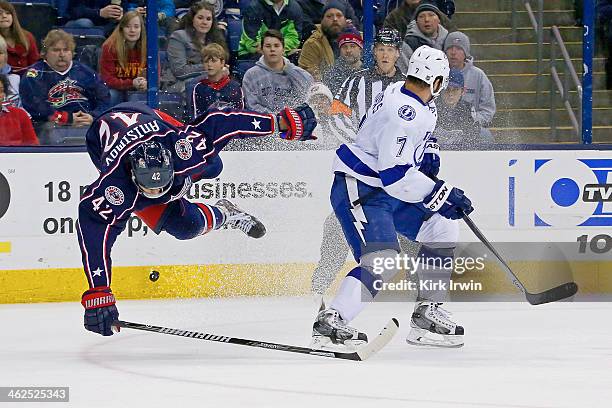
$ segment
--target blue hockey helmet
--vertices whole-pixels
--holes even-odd
[[[148,141],[142,143],[133,150],[129,155],[129,161],[131,166],[132,178],[142,194],[148,198],[158,198],[168,192],[172,185],[174,177],[174,169],[171,152],[157,141]]]

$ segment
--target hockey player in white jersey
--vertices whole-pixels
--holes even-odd
[[[434,98],[439,95],[448,83],[449,67],[447,58],[443,52],[423,45],[415,51],[410,60],[406,81],[394,84],[378,95],[361,125],[354,143],[344,144],[337,149],[333,168],[335,173],[330,200],[358,265],[344,279],[330,307],[319,312],[313,326],[313,347],[322,348],[344,346],[357,347],[367,342],[367,336],[348,325],[377,294],[382,285],[399,272],[393,265],[399,252],[397,233],[422,243],[419,259],[426,260],[417,272],[421,280],[431,280],[442,284],[421,288],[411,319],[410,330],[407,340],[408,344],[444,347],[458,347],[463,345],[464,328],[450,320],[449,314],[440,307],[448,295],[444,283],[449,281],[452,270],[445,267],[452,258],[458,235],[458,219],[473,211],[470,201],[462,191],[436,178],[439,168],[438,147],[431,135],[436,125],[437,116]]]

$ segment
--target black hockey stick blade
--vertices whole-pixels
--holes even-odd
[[[472,231],[496,258],[509,279],[517,288],[523,292],[528,302],[532,305],[536,305],[558,301],[572,296],[578,292],[578,285],[574,282],[568,282],[558,286],[539,293],[532,293],[528,292],[524,285],[510,268],[506,262],[470,218],[466,214],[463,218],[465,222]]]
[[[118,328],[124,328],[158,333],[223,343],[262,348],[273,350],[312,355],[316,356],[339,359],[359,361],[365,360],[373,355],[381,349],[393,338],[399,327],[397,319],[393,318],[387,324],[376,338],[372,341],[354,352],[339,352],[320,350],[304,347],[239,338],[185,330],[169,328],[117,320],[112,324],[114,331]]]
[[[568,298],[576,294],[578,290],[578,285],[574,282],[569,282],[540,293],[533,294],[528,292],[525,294],[528,301],[531,305],[536,305],[553,302]]]

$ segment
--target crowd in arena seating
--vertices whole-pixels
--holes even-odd
[[[158,4],[159,42],[159,94],[162,109],[188,122],[211,108],[244,108],[265,112],[275,112],[287,105],[294,106],[307,102],[316,105],[323,133],[336,135],[336,142],[318,141],[329,148],[354,137],[359,120],[376,95],[390,83],[403,80],[410,54],[423,43],[447,52],[452,70],[450,85],[437,102],[439,110],[439,137],[454,140],[464,137],[491,139],[490,126],[496,109],[493,88],[485,73],[474,65],[469,38],[451,22],[456,6],[452,0],[374,0],[377,38],[373,51],[374,60],[371,68],[364,64],[363,12],[361,0],[160,0]],[[123,101],[146,101],[147,81],[147,40],[145,18],[147,13],[145,0],[48,0],[59,14],[56,22],[38,39],[32,33],[42,30],[37,21],[20,21],[18,1],[0,0],[0,145],[40,145],[83,143],[85,130],[98,113]]]

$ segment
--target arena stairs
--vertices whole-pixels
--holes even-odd
[[[540,85],[542,92],[539,102],[536,97],[537,67],[537,44],[535,32],[531,26],[527,12],[521,2],[518,15],[517,42],[512,41],[511,0],[475,0],[461,3],[460,10],[453,18],[453,22],[470,37],[472,44],[472,54],[475,58],[475,65],[483,69],[493,83],[497,105],[497,112],[492,125],[492,131],[497,143],[574,143],[579,141],[571,126],[570,118],[563,105],[560,97],[556,93],[557,134],[554,138],[551,131],[550,64],[550,47],[551,25],[558,26],[574,66],[580,78],[582,71],[582,27],[576,27],[572,0],[545,0],[544,5],[544,51],[543,74]],[[612,143],[612,91],[605,89],[604,56],[598,43],[594,63],[593,86],[593,143]],[[577,91],[572,84],[570,95],[571,104],[576,114],[579,110],[580,102]],[[556,66],[563,82],[564,66],[559,59]],[[561,54],[557,45],[557,56]],[[532,2],[534,9],[536,2]]]

